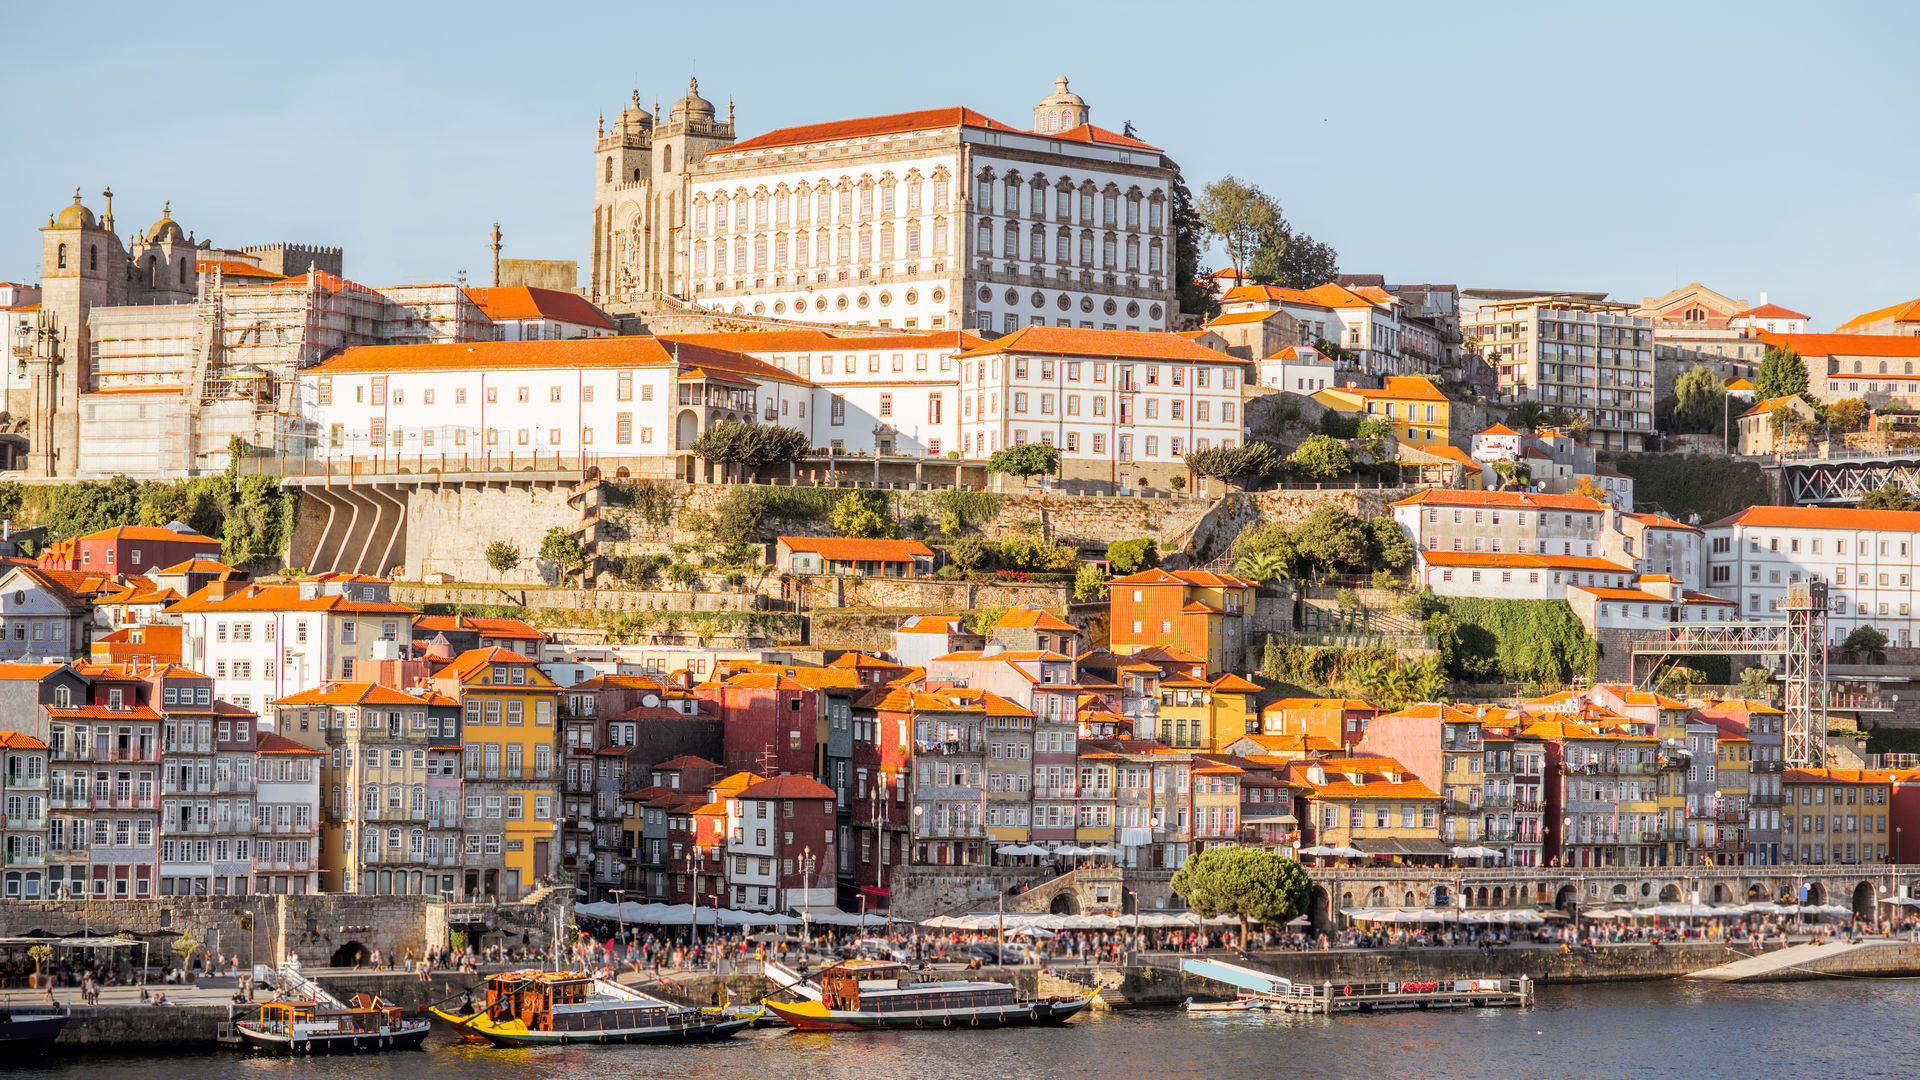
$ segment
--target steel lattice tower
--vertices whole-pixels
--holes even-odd
[[[1785,653],[1786,712],[1784,738],[1784,762],[1788,768],[1819,768],[1825,765],[1827,681],[1827,627],[1828,585],[1820,580],[1790,584],[1787,599],[1788,638]]]

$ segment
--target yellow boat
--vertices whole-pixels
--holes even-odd
[[[751,1015],[729,1015],[727,1011],[676,1005],[586,973],[525,971],[492,975],[487,979],[485,1004],[473,1012],[461,1014],[433,1007],[431,1013],[498,1046],[517,1047],[579,1043],[620,1043],[725,1039],[752,1023]]]

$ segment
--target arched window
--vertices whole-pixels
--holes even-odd
[[[633,171],[632,181],[639,182],[643,177],[643,170],[637,167]]]
[[[179,284],[183,285],[187,284],[188,278],[188,262],[183,260],[178,267]]]
[[[614,175],[614,159],[610,155],[605,162],[604,178],[606,182],[611,183]]]
[[[666,173],[672,171],[672,165],[673,147],[670,143],[661,147],[661,172]]]
[[[57,246],[57,268],[62,269],[67,268],[67,247],[64,243]]]
[[[1863,363],[1857,359],[1853,365],[1853,374],[1859,374],[1863,373]]]
[[[1886,374],[1888,370],[1887,361],[1880,361],[1878,374]]]
[[[98,250],[97,245],[89,245],[89,270],[98,270]]]

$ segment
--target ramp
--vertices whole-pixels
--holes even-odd
[[[1288,994],[1293,987],[1289,979],[1239,965],[1207,959],[1182,959],[1180,967],[1183,972],[1234,986],[1257,994]]]
[[[1722,982],[1763,981],[1772,979],[1818,977],[1824,974],[1818,966],[1823,962],[1864,950],[1876,949],[1889,943],[1881,942],[1864,942],[1856,944],[1840,943],[1794,945],[1782,950],[1764,953],[1689,974],[1685,978]]]
[[[769,960],[762,963],[763,973],[776,984],[776,992],[784,991],[804,999],[815,1001],[821,1001],[821,992],[818,986],[790,968],[773,960]]]

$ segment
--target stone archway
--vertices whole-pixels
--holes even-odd
[[[1679,901],[1681,895],[1678,886],[1670,883],[1662,887],[1659,894],[1659,901],[1664,904],[1675,903]]]
[[[695,410],[685,409],[680,412],[676,420],[675,439],[675,449],[683,451],[691,449],[692,445],[699,438],[699,418]]]
[[[1307,913],[1312,927],[1318,930],[1324,930],[1332,928],[1330,905],[1330,898],[1324,887],[1316,885],[1310,888]]]
[[[1828,903],[1828,893],[1824,884],[1816,882],[1808,885],[1807,898],[1805,902],[1811,905],[1822,905]]]
[[[1561,887],[1555,895],[1554,907],[1559,910],[1570,910],[1579,899],[1579,893],[1576,886],[1570,884]]]
[[[1764,902],[1769,898],[1770,892],[1765,882],[1754,882],[1748,886],[1745,894],[1748,902]]]
[[[1436,908],[1445,908],[1452,907],[1454,903],[1454,895],[1447,885],[1435,885],[1432,891],[1432,906]]]
[[[369,955],[368,950],[358,941],[349,941],[334,951],[329,961],[330,967],[341,968],[350,968],[366,961]]]
[[[1871,922],[1876,919],[1876,890],[1870,882],[1862,881],[1853,888],[1851,905],[1855,917]]]
[[[1505,892],[1503,888],[1496,886],[1492,891],[1492,906],[1497,907],[1505,906]]]
[[[1729,903],[1732,898],[1732,893],[1724,883],[1715,883],[1711,895],[1711,902],[1715,904],[1722,904]]]
[[[1050,901],[1048,909],[1049,913],[1057,915],[1080,915],[1080,905],[1078,896],[1072,889],[1064,889],[1054,895]]]
[[[1388,905],[1388,897],[1384,887],[1376,886],[1367,893],[1364,907],[1384,907]]]

